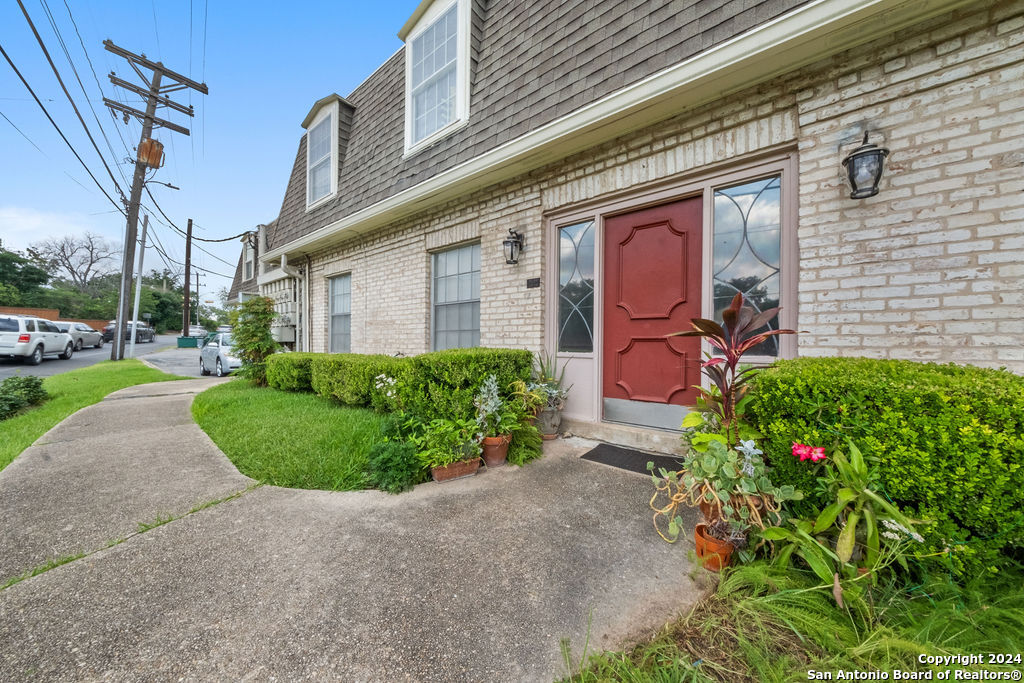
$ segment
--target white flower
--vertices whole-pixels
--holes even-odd
[[[763,451],[757,448],[754,440],[742,440],[736,450],[748,457],[756,455],[762,455]]]
[[[885,531],[881,533],[881,536],[887,539],[899,542],[901,539],[899,535],[891,531]]]

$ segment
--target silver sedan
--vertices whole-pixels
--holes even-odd
[[[232,337],[230,333],[218,333],[209,338],[200,349],[200,373],[205,376],[214,373],[220,378],[241,367],[241,361],[233,354],[232,345]]]

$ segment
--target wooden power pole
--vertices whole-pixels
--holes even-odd
[[[134,265],[139,208],[147,168],[158,168],[162,163],[162,146],[151,139],[153,127],[162,127],[186,135],[191,134],[188,129],[154,116],[159,105],[194,117],[194,110],[169,99],[166,93],[189,88],[208,95],[208,87],[168,69],[160,62],[152,62],[143,55],[137,55],[115,45],[109,40],[104,40],[105,49],[126,60],[147,87],[141,87],[120,79],[112,71],[109,76],[112,83],[146,99],[146,108],[144,112],[104,97],[104,104],[111,109],[121,113],[126,124],[130,116],[142,121],[142,131],[129,200],[122,266],[122,279],[115,330],[116,342],[112,345],[111,360],[121,360],[124,356],[124,329]],[[143,68],[152,72],[151,78],[144,75]],[[188,288],[188,274],[186,265],[186,291]]]

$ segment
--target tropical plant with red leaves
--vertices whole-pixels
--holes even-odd
[[[772,336],[784,334],[795,334],[794,330],[780,329],[754,333],[772,320],[779,313],[779,306],[759,312],[746,305],[742,294],[737,292],[729,307],[722,312],[723,326],[710,319],[695,318],[690,321],[693,329],[675,333],[667,336],[694,336],[706,339],[715,351],[702,363],[702,370],[711,381],[713,388],[695,387],[699,390],[698,409],[716,415],[727,445],[735,446],[741,438],[740,427],[742,408],[749,389],[748,382],[757,368],[753,367],[739,368],[740,360],[748,352]],[[692,427],[698,424],[695,419],[689,419],[683,426]]]

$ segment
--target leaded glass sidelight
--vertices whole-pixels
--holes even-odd
[[[595,236],[594,221],[587,221],[560,228],[559,233],[559,315],[558,350],[564,352],[593,352],[594,268],[594,252]]]
[[[780,184],[781,176],[775,176],[726,188],[715,189],[714,195],[713,260],[714,315],[717,321],[722,321],[722,313],[737,293],[742,293],[750,306],[759,311],[778,306],[780,301],[781,199]],[[750,351],[754,355],[779,356],[778,337],[772,337]],[[776,317],[763,330],[778,329],[779,321]]]

